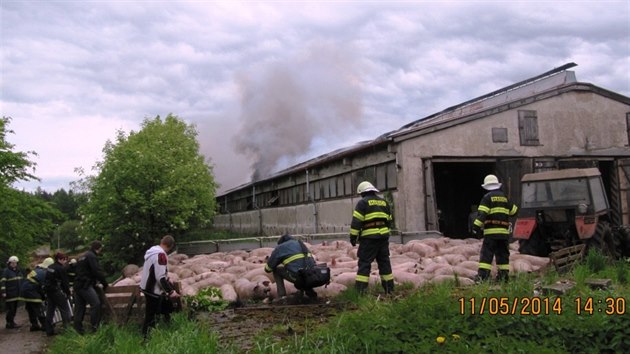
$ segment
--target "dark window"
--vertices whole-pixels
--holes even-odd
[[[387,181],[387,185],[388,189],[392,189],[397,188],[397,176],[396,163],[392,162],[388,164]]]
[[[344,175],[339,175],[341,176],[336,177],[337,189],[337,196],[343,196],[345,195],[344,182]]]
[[[508,138],[507,133],[508,132],[507,128],[492,128],[492,139],[493,143],[506,143],[508,142]]]
[[[387,188],[387,166],[388,165],[384,164],[376,167],[376,182],[375,187],[380,190],[386,190]]]
[[[333,198],[337,196],[337,188],[336,177],[334,177],[329,179],[330,195],[331,198]]]
[[[630,146],[630,113],[629,111],[626,115],[626,126],[628,138],[628,143]]]
[[[537,115],[536,111],[530,110],[518,110],[519,127],[520,141],[521,145],[526,146],[535,146],[540,145],[538,131]]]
[[[347,174],[345,175],[344,176],[344,189],[345,195],[352,195],[353,193],[352,179],[352,175],[351,174]]]

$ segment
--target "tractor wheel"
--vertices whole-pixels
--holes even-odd
[[[617,227],[613,228],[613,232],[615,237],[620,241],[621,245],[620,250],[621,248],[621,255],[624,257],[630,257],[630,226],[626,225],[622,225]]]
[[[519,240],[519,252],[522,254],[526,254],[541,257],[548,257],[550,252],[550,247],[545,241],[540,234],[536,228],[532,233],[529,239],[525,240]]]
[[[621,241],[612,230],[608,222],[600,221],[593,236],[587,241],[587,250],[594,249],[598,249],[602,254],[616,260],[621,256]]]

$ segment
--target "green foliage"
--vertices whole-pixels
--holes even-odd
[[[11,255],[16,255],[22,259],[27,260],[27,255],[36,247],[49,241],[49,235],[51,235],[55,227],[52,220],[60,217],[60,213],[56,210],[48,203],[33,195],[28,193],[3,186],[0,186],[0,227],[0,259],[5,260]],[[26,265],[26,261],[21,264]]]
[[[342,295],[346,301],[354,301],[360,309],[354,312],[344,312],[328,324],[303,336],[292,338],[281,343],[267,339],[259,342],[255,352],[260,353],[424,353],[442,352],[457,353],[574,353],[626,352],[630,346],[630,331],[627,300],[630,294],[628,288],[622,286],[606,291],[596,291],[579,287],[559,298],[554,296],[541,296],[537,311],[533,306],[535,277],[524,273],[500,289],[487,283],[464,289],[456,288],[451,284],[434,285],[430,284],[402,299],[391,301],[380,301],[373,296],[357,297],[351,289]],[[490,314],[487,303],[485,313],[479,314],[481,300],[489,298],[514,300],[523,299],[516,308],[516,314]],[[607,298],[625,299],[624,314],[608,314],[597,311],[599,301]],[[594,310],[592,314],[582,311],[578,314],[575,301],[578,297],[585,300],[593,297]],[[554,312],[554,301],[559,301],[561,313]],[[605,272],[618,274],[618,270],[607,268]],[[521,315],[525,302],[529,302],[529,307]],[[477,312],[472,313],[473,305]],[[599,305],[603,310],[606,305]]]
[[[148,339],[145,343],[138,327],[129,325],[122,327],[110,324],[103,326],[95,333],[82,336],[73,331],[57,336],[47,352],[51,354],[62,353],[67,353],[70,348],[73,353],[92,353],[96,354],[107,353],[149,353],[153,354],[172,353],[219,353],[217,336],[213,333],[209,327],[201,323],[188,321],[185,315],[180,313],[173,316],[171,324],[160,324],[150,332]]]
[[[36,152],[13,152],[14,146],[6,140],[7,135],[14,132],[8,128],[11,118],[3,116],[0,120],[0,259],[4,261],[11,255],[16,255],[25,260],[28,253],[42,242],[46,242],[53,227],[51,220],[59,215],[45,202],[25,192],[19,191],[11,187],[12,183],[21,180],[38,179],[28,171],[33,170],[36,164],[29,160],[30,156],[35,156]]]
[[[602,270],[606,267],[607,259],[605,255],[601,253],[598,249],[590,249],[586,256],[585,262],[589,269],[593,272],[598,272]]]
[[[172,234],[176,239],[189,229],[210,225],[215,209],[215,194],[216,186],[211,167],[200,153],[194,126],[190,126],[176,116],[168,115],[163,121],[160,117],[144,120],[140,132],[131,132],[128,136],[120,130],[115,143],[108,142],[104,149],[104,160],[95,167],[100,171],[96,177],[84,180],[90,190],[88,203],[81,208],[86,232],[93,238],[103,238],[106,248],[104,253],[105,261],[117,269],[127,263],[140,261],[147,247],[155,243],[166,234]]]
[[[36,165],[37,164],[29,160],[30,155],[36,156],[37,155],[34,151],[24,152],[13,152],[14,144],[9,143],[6,139],[7,135],[14,132],[8,128],[11,118],[3,116],[0,120],[0,186],[8,187],[14,182],[22,180],[38,179],[28,171],[33,170]]]
[[[182,299],[186,304],[188,308],[194,311],[203,311],[210,312],[221,311],[225,309],[229,304],[229,302],[223,299],[222,294],[219,288],[213,287],[208,287],[199,291],[197,295],[193,296],[184,296]]]
[[[576,287],[564,296],[534,296],[533,290],[539,280],[532,274],[519,274],[509,284],[499,287],[487,283],[467,288],[458,288],[450,284],[435,285],[429,284],[416,291],[399,287],[397,291],[411,291],[400,297],[379,299],[371,292],[366,296],[360,296],[351,288],[336,300],[352,301],[358,309],[341,312],[324,326],[309,326],[303,335],[275,336],[280,332],[286,333],[291,324],[284,321],[269,322],[265,327],[269,330],[256,336],[251,353],[432,353],[436,352],[461,353],[626,353],[630,345],[629,289],[616,283],[611,290],[597,291]],[[104,349],[109,353],[242,353],[239,348],[218,344],[217,334],[207,324],[187,320],[185,314],[177,314],[171,326],[162,325],[152,331],[148,341],[142,345],[138,327],[119,327],[108,325],[91,335],[79,336],[72,331],[56,338],[50,349],[50,353],[65,353],[69,348],[78,353],[101,353]],[[483,314],[479,313],[482,299],[526,299],[530,306],[526,307],[520,301],[514,314],[491,314],[489,304]],[[607,298],[624,299],[622,313],[610,314],[599,312],[597,308],[605,309],[605,305],[598,305],[598,300]],[[207,288],[202,296],[215,297],[220,294],[217,288]],[[593,298],[593,314],[587,313],[584,301]],[[535,310],[531,303],[538,298],[541,304],[548,298],[550,306],[541,305]],[[596,274],[617,274],[616,265]],[[553,301],[561,301],[560,314],[553,306]],[[581,312],[577,311],[576,298],[582,299]]]
[[[58,249],[59,248],[65,249],[71,251],[79,247],[87,244],[87,240],[81,237],[79,233],[80,221],[76,220],[68,220],[61,224],[54,232],[53,241],[58,241],[59,245]]]

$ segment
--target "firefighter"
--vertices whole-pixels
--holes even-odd
[[[265,272],[269,273],[273,272],[279,298],[282,299],[286,296],[286,290],[284,284],[284,279],[295,284],[300,276],[299,270],[303,268],[315,266],[315,261],[311,254],[303,243],[290,235],[286,234],[279,238],[276,248],[272,252],[266,263],[264,268]],[[298,288],[302,292],[304,292],[309,299],[313,300],[317,299],[317,293],[311,288],[306,288],[302,289]]]
[[[143,335],[146,340],[150,328],[154,327],[156,323],[156,315],[163,315],[166,322],[170,322],[170,315],[173,311],[172,301],[178,298],[179,294],[171,282],[168,277],[168,253],[174,249],[175,245],[175,241],[172,236],[166,235],[161,239],[160,244],[152,247],[147,250],[144,256],[144,264],[141,278],[140,289],[144,294],[146,299],[145,314],[142,330]]]
[[[42,307],[45,296],[44,288],[43,287],[47,272],[47,268],[55,262],[51,257],[45,259],[38,265],[27,275],[27,279],[22,283],[21,292],[23,301],[24,301],[31,325],[30,330],[31,332],[43,330],[45,326],[45,318]]]
[[[517,213],[518,207],[510,201],[507,197],[501,190],[502,185],[495,175],[490,174],[485,177],[482,186],[487,192],[481,200],[477,212],[477,216],[473,224],[473,234],[478,237],[483,236],[483,241],[480,253],[480,257],[478,273],[475,279],[478,282],[487,280],[491,272],[493,259],[496,255],[496,262],[498,270],[497,281],[507,282],[509,273],[509,243],[510,223],[509,218]]]
[[[44,289],[47,301],[45,330],[48,336],[55,335],[53,319],[55,314],[55,310],[58,308],[63,322],[63,328],[66,329],[71,323],[71,310],[69,301],[70,295],[70,291],[65,266],[69,257],[59,251],[54,258],[55,262],[47,268],[47,272],[44,285]]]
[[[357,192],[361,197],[353,212],[350,231],[350,241],[353,246],[359,243],[357,255],[358,259],[358,269],[355,283],[355,287],[360,293],[364,293],[368,287],[371,264],[375,259],[377,261],[382,287],[388,295],[394,291],[394,281],[389,254],[389,245],[390,225],[392,218],[389,205],[384,199],[376,195],[379,191],[370,182],[364,181],[358,185]]]
[[[24,279],[23,272],[18,266],[19,260],[17,256],[10,256],[7,262],[7,268],[4,270],[0,279],[0,296],[4,296],[7,308],[6,319],[6,329],[15,329],[21,327],[14,322],[14,321],[20,299],[21,285]]]

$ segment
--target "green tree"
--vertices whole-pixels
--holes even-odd
[[[79,210],[84,216],[84,226],[92,237],[104,239],[105,244],[105,263],[117,268],[127,263],[141,261],[146,248],[154,244],[165,234],[171,234],[177,238],[188,229],[210,225],[215,212],[215,200],[216,186],[211,167],[200,153],[196,128],[187,124],[176,116],[170,114],[163,120],[159,117],[144,120],[140,131],[128,134],[119,130],[115,143],[108,141],[103,149],[104,159],[95,166],[99,175],[86,180],[90,190],[87,203]]]
[[[7,134],[15,133],[7,128],[12,118],[3,116],[0,120],[0,185],[7,186],[11,185],[14,182],[22,180],[38,179],[28,171],[33,170],[36,165],[35,163],[29,160],[29,155],[36,155],[36,153],[32,151],[26,152],[17,152],[13,151],[14,145],[9,143],[6,139]]]
[[[0,259],[5,260],[11,255],[16,255],[26,260],[26,255],[36,247],[46,242],[54,227],[52,220],[61,216],[47,202],[29,193],[17,190],[11,187],[12,183],[22,180],[38,179],[28,171],[33,170],[36,164],[28,159],[30,155],[35,155],[35,152],[13,152],[14,146],[6,140],[7,135],[14,132],[8,129],[10,117],[1,117],[0,122]]]
[[[2,191],[3,199],[0,208],[0,259],[5,259],[11,255],[17,255],[23,259],[27,259],[27,254],[38,246],[49,243],[49,238],[56,227],[52,220],[61,217],[60,213],[56,210],[48,203],[33,195],[27,192],[15,190],[11,188],[1,187],[5,190]]]
[[[52,242],[58,248],[62,248],[67,250],[72,251],[78,247],[86,244],[87,240],[81,236],[79,232],[80,224],[80,220],[68,220],[63,223],[55,230]]]

